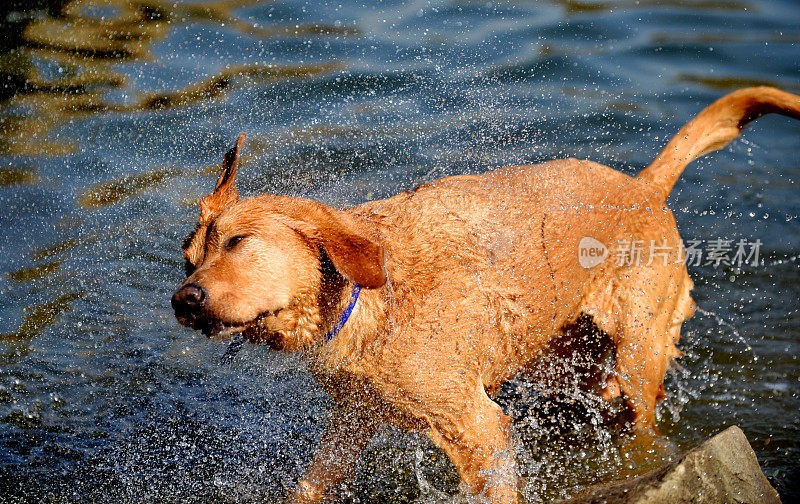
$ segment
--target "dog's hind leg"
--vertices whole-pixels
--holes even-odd
[[[623,286],[617,291],[618,307],[616,331],[611,334],[616,343],[616,373],[620,391],[631,410],[633,425],[638,428],[654,429],[656,404],[664,395],[663,384],[665,373],[672,359],[681,355],[675,345],[679,337],[681,323],[692,314],[694,304],[689,294],[692,284],[683,265],[631,268],[621,275]]]
[[[631,317],[622,331],[616,357],[617,382],[621,393],[631,410],[633,427],[648,429],[655,428],[655,409],[661,394],[661,389],[668,362],[668,349],[661,347],[658,343],[661,339],[657,329],[648,323],[649,321]]]
[[[305,474],[288,496],[287,501],[294,503],[314,503],[323,499],[331,487],[343,480],[351,472],[359,457],[377,431],[380,425],[370,408],[348,403],[338,405],[331,415],[329,425],[323,434],[321,444]]]

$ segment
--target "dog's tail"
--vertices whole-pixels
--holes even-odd
[[[706,108],[678,132],[650,165],[637,175],[638,180],[655,185],[661,189],[666,199],[684,168],[695,159],[725,146],[737,137],[742,128],[749,122],[769,113],[776,113],[800,119],[800,97],[771,87],[762,86],[741,89],[733,92],[719,99]]]

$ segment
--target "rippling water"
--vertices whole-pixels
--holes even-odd
[[[386,196],[440,176],[568,156],[596,160],[632,174],[646,165],[674,132],[710,101],[737,87],[765,83],[800,93],[800,5],[793,1],[572,0],[531,2],[304,2],[111,0],[37,1],[35,8],[21,1],[5,6],[0,61],[0,487],[0,502],[245,502],[277,499],[300,473],[321,434],[329,404],[296,358],[249,346],[231,366],[217,365],[224,348],[176,325],[168,298],[182,276],[179,242],[195,220],[194,201],[210,189],[219,158],[241,130],[249,133],[240,185],[247,194],[268,191],[308,196],[337,206]],[[760,239],[765,266],[738,268],[691,267],[701,313],[685,325],[684,357],[670,375],[659,427],[675,445],[641,454],[634,441],[595,424],[595,415],[544,401],[545,393],[520,378],[504,390],[504,406],[516,415],[526,494],[531,500],[565,497],[592,483],[646,471],[665,458],[734,423],[744,428],[766,473],[788,503],[797,498],[800,449],[800,302],[799,236],[800,122],[773,116],[761,119],[729,148],[689,166],[669,201],[685,239]],[[351,502],[435,502],[457,493],[457,477],[444,456],[423,439],[390,431],[377,438],[354,482],[339,491],[339,500]]]

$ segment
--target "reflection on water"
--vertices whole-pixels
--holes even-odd
[[[342,67],[335,62],[293,65],[262,63],[228,65],[217,73],[178,89],[143,93],[137,90],[129,71],[137,60],[152,60],[151,47],[179,28],[197,22],[213,22],[258,38],[320,36],[341,38],[359,35],[357,28],[316,23],[289,24],[266,27],[240,20],[233,15],[234,9],[256,4],[256,0],[238,0],[204,3],[184,3],[118,0],[111,1],[78,0],[52,6],[59,16],[36,19],[22,29],[22,44],[12,52],[5,54],[0,62],[0,70],[7,81],[20,83],[8,102],[10,115],[4,117],[0,129],[3,139],[0,143],[0,151],[12,154],[28,155],[47,154],[57,156],[70,154],[76,146],[51,140],[48,134],[63,122],[100,113],[125,113],[190,105],[197,102],[221,97],[236,87],[245,88],[282,80],[295,80],[333,71]]]
[[[734,88],[764,83],[798,91],[799,7],[789,0],[699,1],[393,2],[74,0],[5,3],[0,9],[5,36],[0,39],[0,380],[0,501],[109,502],[246,502],[278,500],[298,475],[319,439],[329,405],[296,359],[247,346],[231,367],[216,365],[223,349],[176,325],[168,297],[181,278],[180,240],[195,220],[195,201],[213,185],[220,156],[240,131],[248,132],[240,183],[243,194],[269,191],[307,196],[340,206],[389,195],[443,175],[481,172],[496,166],[570,156],[605,162],[630,174],[646,165],[667,138],[709,101]],[[789,503],[796,496],[800,434],[796,355],[800,355],[799,282],[796,259],[798,250],[796,181],[800,127],[783,118],[768,118],[751,127],[744,141],[687,169],[671,201],[684,237],[707,240],[719,237],[760,239],[772,266],[745,270],[693,268],[698,304],[731,326],[701,315],[688,323],[681,362],[669,374],[659,425],[668,437],[656,441],[631,438],[607,420],[619,414],[573,386],[553,391],[530,377],[518,377],[503,389],[501,402],[514,417],[524,492],[531,501],[568,497],[590,484],[644,472],[732,422],[743,427],[769,477]],[[353,484],[339,490],[342,502],[458,502],[458,478],[445,456],[422,437],[386,431],[370,446]]]
[[[8,278],[9,278],[16,282],[23,283],[32,281],[49,275],[57,271],[61,263],[62,262],[56,261],[54,262],[46,263],[35,266],[14,271],[7,273]]]
[[[134,109],[160,109],[177,106],[184,106],[203,100],[219,97],[232,88],[236,80],[242,80],[240,87],[254,86],[277,80],[293,80],[310,77],[337,69],[339,65],[331,63],[326,64],[299,66],[288,66],[262,65],[241,66],[227,69],[219,74],[198,83],[188,88],[169,93],[159,93],[145,97]]]
[[[657,7],[669,7],[679,9],[700,9],[704,11],[720,10],[725,11],[740,11],[752,6],[747,2],[704,0],[689,2],[678,0],[639,0],[617,1],[565,0],[558,0],[557,3],[563,5],[567,14],[610,12],[614,10],[633,9],[642,10]]]
[[[61,295],[52,301],[31,307],[25,309],[25,314],[22,322],[18,330],[12,334],[1,334],[0,339],[8,341],[19,341],[29,340],[36,337],[47,327],[54,323],[59,315],[66,310],[71,309],[74,301],[83,297],[86,294],[82,292],[75,292]]]
[[[87,208],[93,208],[116,203],[124,198],[134,196],[153,186],[180,174],[178,170],[162,169],[156,169],[151,171],[131,175],[126,175],[117,180],[103,183],[86,191],[79,199],[80,205]]]
[[[36,182],[38,178],[33,170],[25,169],[16,169],[0,168],[0,186],[5,186],[23,184],[30,184]]]
[[[727,92],[744,87],[759,86],[770,86],[782,88],[796,93],[800,90],[800,86],[795,83],[788,84],[779,82],[759,79],[755,79],[739,78],[731,76],[727,77],[704,77],[693,75],[683,75],[678,78],[685,82],[702,84],[707,87],[717,89],[723,92]]]

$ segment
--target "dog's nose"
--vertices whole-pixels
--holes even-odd
[[[172,306],[176,313],[184,315],[195,314],[203,306],[206,296],[204,289],[196,284],[187,284],[174,293],[171,300]]]

